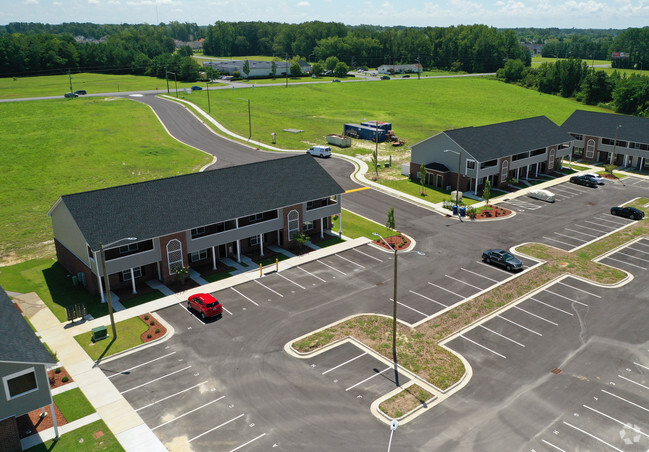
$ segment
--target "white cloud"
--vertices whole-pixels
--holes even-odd
[[[63,4],[63,3],[56,1],[52,3],[54,4],[52,5],[57,6],[62,6]]]
[[[108,3],[110,5],[121,5],[121,2],[118,0],[109,0]]]
[[[88,4],[98,4],[100,3],[99,0],[88,0]]]
[[[307,1],[299,1],[296,6],[299,7],[309,7],[310,5],[311,4]]]
[[[26,5],[38,5],[39,3],[39,1],[37,0],[24,0],[23,4],[24,3]]]

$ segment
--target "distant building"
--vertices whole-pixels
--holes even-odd
[[[174,40],[174,42],[177,48],[179,47],[183,47],[187,46],[191,48],[193,50],[200,50],[203,48],[203,44],[205,40],[206,39],[198,39],[200,40],[189,41],[185,42],[187,41]]]
[[[211,67],[223,73],[231,75],[237,70],[243,78],[266,78],[272,76],[272,66],[273,62],[269,61],[262,61],[248,60],[250,71],[247,77],[243,70],[245,60],[217,60],[203,63],[204,67]],[[280,77],[285,77],[288,69],[289,76],[292,63],[283,61],[276,61],[276,76]],[[303,74],[307,74],[311,72],[311,66],[304,61],[299,62]]]
[[[531,43],[521,42],[520,45],[528,49],[532,55],[541,55],[543,50],[544,44]]]
[[[424,68],[419,64],[405,64],[401,65],[382,65],[377,68],[378,73],[386,74],[405,73],[414,73],[421,72]]]

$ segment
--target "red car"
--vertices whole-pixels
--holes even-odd
[[[223,311],[222,304],[218,300],[208,293],[199,293],[193,295],[188,298],[188,305],[187,303],[188,310],[193,310],[200,313],[202,320],[208,317],[221,316]]]

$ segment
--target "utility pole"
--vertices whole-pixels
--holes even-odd
[[[167,87],[167,91],[169,95],[170,92],[169,87],[168,74],[167,67],[165,64],[165,75]]]
[[[69,79],[70,89],[70,93],[73,93],[72,83],[72,79],[70,70],[68,70]]]
[[[288,88],[288,55],[286,52],[285,57],[285,66],[286,84],[286,88]]]

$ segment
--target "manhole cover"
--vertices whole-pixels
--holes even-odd
[[[376,286],[381,286],[385,284],[382,282],[378,282],[380,283],[376,283]]]
[[[561,369],[557,368],[556,368],[551,371],[551,372],[556,375],[560,374],[562,371]]]

